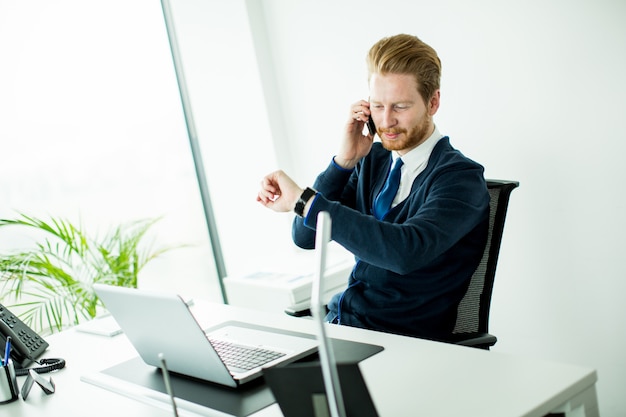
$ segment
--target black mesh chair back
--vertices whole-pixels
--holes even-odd
[[[489,314],[494,281],[510,194],[513,190],[519,186],[519,181],[487,180],[487,185],[491,199],[490,204],[489,229],[487,243],[480,263],[473,275],[467,292],[459,305],[457,321],[453,331],[454,335],[452,342],[457,344],[485,349],[488,349],[496,343],[497,337],[488,333]]]

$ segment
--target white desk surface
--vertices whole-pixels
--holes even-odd
[[[361,362],[360,366],[380,417],[423,416],[541,417],[555,410],[565,410],[583,403],[586,410],[582,415],[579,411],[570,415],[593,417],[598,415],[595,385],[598,376],[594,370],[577,366],[542,361],[492,352],[334,325],[329,325],[329,336],[385,346],[385,350]],[[53,416],[76,417],[105,417],[118,416],[151,417],[172,416],[170,409],[161,409],[81,381],[81,375],[101,371],[138,355],[124,335],[110,337],[87,334],[72,329],[45,338],[51,345],[43,357],[61,357],[67,360],[66,369],[44,376],[53,378],[56,384],[56,393],[47,397],[39,387],[34,386],[27,401],[20,399],[13,403],[0,405],[0,416],[23,417]],[[236,307],[198,303],[192,308],[203,328],[229,320],[237,320],[314,334],[313,322],[307,319],[243,309]],[[253,415],[257,417],[281,416],[280,408],[275,404]],[[18,377],[20,387],[26,377]],[[157,331],[162,331],[168,326],[164,324]]]

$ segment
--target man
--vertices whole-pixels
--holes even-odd
[[[356,263],[345,291],[334,296],[329,304],[328,320],[336,323],[444,341],[453,333],[458,305],[481,258],[486,241],[488,222],[489,198],[482,166],[469,159],[450,145],[449,138],[441,135],[432,120],[440,105],[440,60],[433,49],[414,36],[401,34],[380,40],[368,52],[370,101],[360,100],[352,105],[339,151],[325,171],[319,175],[312,188],[302,189],[282,171],[271,173],[263,179],[257,201],[269,208],[281,212],[294,210],[297,214],[293,226],[293,241],[302,248],[313,248],[317,213],[328,211],[332,219],[332,239],[355,255]],[[379,196],[397,159],[401,159],[399,188],[383,208],[379,208]],[[381,142],[374,142],[373,134],[363,134],[365,124],[371,117]]]

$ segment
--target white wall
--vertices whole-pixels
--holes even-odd
[[[623,300],[626,289],[623,237],[626,231],[624,184],[626,169],[623,162],[626,101],[626,1],[480,1],[444,0],[435,2],[390,0],[382,2],[372,0],[297,2],[286,0],[265,0],[263,4],[270,47],[280,85],[280,94],[293,160],[299,161],[291,173],[304,185],[310,184],[333,155],[350,103],[367,96],[364,59],[370,45],[383,36],[404,32],[417,35],[437,49],[443,62],[442,103],[435,120],[442,132],[449,134],[454,145],[486,167],[486,177],[519,180],[521,187],[512,194],[493,299],[491,329],[500,339],[494,350],[584,365],[598,369],[600,409],[603,416],[625,416],[626,402],[622,389],[626,386],[626,304]]]

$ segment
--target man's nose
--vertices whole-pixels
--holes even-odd
[[[385,128],[389,128],[394,127],[397,123],[397,121],[393,114],[392,109],[385,109],[382,114],[381,125],[380,127]]]

